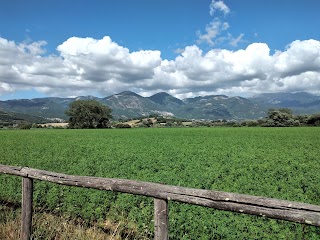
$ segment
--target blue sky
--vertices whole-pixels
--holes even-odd
[[[316,0],[277,0],[170,0],[155,1],[151,0],[87,0],[69,1],[11,0],[1,2],[0,17],[0,99],[25,98],[52,96],[66,97],[83,95],[108,96],[128,89],[147,97],[162,90],[181,98],[200,95],[217,94],[248,96],[263,92],[304,91],[320,94],[320,31],[318,30],[320,1]]]

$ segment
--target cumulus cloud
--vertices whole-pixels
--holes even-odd
[[[57,47],[58,55],[45,55],[45,42],[17,43],[0,37],[0,96],[16,91],[33,89],[49,96],[68,96],[93,95],[108,96],[125,90],[129,90],[146,95],[162,91],[166,91],[178,97],[189,97],[199,95],[212,94],[247,95],[262,92],[293,91],[308,91],[316,93],[317,89],[320,89],[320,42],[316,40],[295,41],[289,44],[284,50],[271,53],[267,43],[250,43],[246,48],[235,51],[214,48],[209,51],[205,52],[195,45],[181,49],[179,56],[172,60],[162,59],[160,51],[143,50],[132,52],[127,48],[116,43],[108,36],[100,39],[71,37]]]
[[[267,44],[263,43],[252,43],[245,49],[241,49],[237,51],[231,51],[223,49],[213,49],[205,53],[197,46],[189,46],[185,48],[184,52],[173,61],[168,61],[157,68],[156,74],[153,80],[153,86],[169,91],[174,92],[176,96],[185,96],[206,94],[220,94],[243,95],[254,94],[264,92],[295,91],[308,91],[316,93],[316,89],[320,89],[320,66],[319,62],[320,52],[320,42],[315,40],[308,40],[304,41],[296,41],[288,45],[285,51],[282,52],[278,51],[272,55]]]
[[[247,49],[234,52],[226,50],[213,49],[205,54],[198,46],[190,46],[186,47],[184,52],[173,61],[169,62],[162,66],[156,72],[156,77],[159,83],[163,78],[170,79],[174,88],[182,88],[193,89],[193,91],[202,91],[206,89],[213,91],[221,88],[226,89],[233,86],[240,86],[245,81],[250,81],[256,79],[265,80],[267,77],[266,72],[267,74],[270,70],[272,62],[272,58],[269,54],[269,47],[265,44],[258,43],[247,46]]]
[[[128,49],[123,47],[112,41],[110,37],[107,36],[102,39],[98,40],[91,38],[78,38],[74,37],[70,38],[62,44],[57,47],[57,49],[63,58],[65,63],[70,65],[80,73],[79,75],[83,79],[96,82],[101,82],[115,80],[122,82],[130,82],[143,79],[152,78],[154,69],[157,66],[161,64],[160,51],[139,51],[130,53]]]
[[[286,47],[286,51],[282,52],[278,50],[276,54],[275,70],[280,73],[281,77],[285,77],[293,75],[298,75],[304,72],[311,71],[319,71],[320,63],[319,52],[320,46],[320,42],[315,40],[301,41],[298,40],[293,42]]]

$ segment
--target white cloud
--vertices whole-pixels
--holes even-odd
[[[174,53],[180,54],[185,50],[182,48],[178,48],[174,50]]]
[[[294,42],[283,52],[271,55],[268,45],[264,43],[255,43],[251,44],[245,49],[234,51],[215,49],[205,53],[196,46],[192,46],[186,47],[184,52],[173,61],[169,62],[166,66],[162,66],[156,73],[154,85],[168,91],[176,90],[176,96],[190,96],[190,93],[197,95],[206,92],[209,94],[214,93],[221,94],[244,95],[253,94],[261,92],[294,91],[311,91],[315,89],[320,89],[320,65],[319,63],[320,51],[319,41],[312,40]],[[301,71],[293,71],[289,64],[292,64]],[[160,79],[166,79],[172,84],[164,84]],[[279,69],[278,65],[281,60],[285,68]],[[302,54],[297,56],[297,51]],[[291,55],[295,60],[291,60]]]
[[[164,91],[179,97],[189,97],[201,94],[215,94],[245,95],[263,92],[292,91],[304,91],[317,92],[320,87],[320,41],[315,40],[295,41],[291,43],[282,51],[277,51],[271,55],[268,45],[264,43],[252,43],[245,48],[234,51],[223,49],[215,49],[205,52],[195,45],[186,47],[176,59],[172,60],[161,59],[160,51],[143,50],[134,52],[112,41],[110,37],[100,39],[72,37],[57,47],[59,55],[42,55],[45,51],[45,42],[19,43],[0,38],[0,95],[8,94],[15,91],[33,89],[51,96],[95,95],[99,93],[106,96],[126,90],[134,91],[145,95],[157,92]]]
[[[311,71],[320,71],[320,42],[315,40],[299,41],[297,40],[288,45],[286,51],[283,52],[279,51],[276,54],[275,70],[283,77],[294,75],[298,75],[304,72]]]
[[[112,41],[110,37],[107,36],[102,39],[98,40],[91,38],[75,38],[77,37],[70,38],[62,44],[57,47],[57,50],[60,51],[61,55],[64,59],[65,64],[68,64],[81,73],[79,76],[83,79],[96,82],[101,82],[115,80],[122,82],[130,82],[141,79],[152,78],[154,69],[157,66],[161,64],[160,51],[139,51],[130,53],[128,49],[123,47]]]
[[[235,39],[229,31],[230,25],[228,22],[223,20],[226,15],[228,15],[230,11],[229,7],[222,1],[211,0],[210,9],[210,14],[211,16],[215,15],[215,17],[210,23],[206,25],[204,33],[200,31],[196,32],[198,38],[196,42],[197,44],[206,43],[212,46],[227,42],[231,47],[237,47],[239,43],[243,41],[244,34],[241,34],[237,37]],[[224,16],[218,15],[216,11],[221,12],[225,15]]]
[[[233,38],[231,34],[229,34],[230,41],[230,45],[234,47],[238,46],[238,43],[242,41],[243,41],[244,34],[240,34],[237,38]]]
[[[212,17],[217,10],[222,12],[223,13],[225,14],[223,15],[227,15],[230,11],[229,7],[222,1],[220,1],[212,0],[212,1],[210,5],[210,14]]]
[[[9,84],[5,83],[0,83],[0,92],[8,92],[9,93],[14,91],[14,90]]]
[[[47,51],[43,48],[47,43],[44,41],[38,41],[40,42],[35,42],[28,44],[24,43],[20,44],[20,47],[24,49],[25,52],[28,52],[32,54],[33,55],[41,55],[45,53]]]
[[[205,33],[203,34],[199,31],[197,32],[198,38],[197,43],[199,44],[203,42],[205,42],[212,46],[216,44],[216,40],[217,36],[221,34],[222,32],[227,30],[229,28],[229,24],[226,22],[222,22],[220,19],[216,18],[206,26],[205,31]]]

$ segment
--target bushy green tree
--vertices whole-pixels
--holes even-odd
[[[65,113],[69,116],[69,128],[106,128],[110,127],[110,120],[112,117],[110,108],[94,100],[78,100],[70,103],[69,108]]]
[[[282,108],[278,109],[269,109],[268,111],[268,115],[267,120],[265,124],[263,124],[263,126],[276,127],[284,127],[299,126],[300,124],[300,122],[294,118],[292,110],[287,108]]]
[[[307,124],[310,125],[316,126],[320,126],[320,113],[316,114],[314,114],[309,117],[307,121]]]
[[[31,129],[32,128],[32,124],[27,122],[22,122],[17,126],[21,129]]]

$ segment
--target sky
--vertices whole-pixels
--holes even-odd
[[[0,11],[0,100],[47,97],[70,97],[91,95],[99,97],[105,97],[125,91],[132,91],[143,96],[150,96],[159,92],[166,92],[181,99],[191,97],[218,94],[247,97],[266,92],[295,92],[304,91],[320,95],[320,13],[320,0],[152,0],[81,0],[73,1],[51,0],[2,0]]]

